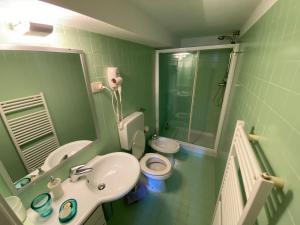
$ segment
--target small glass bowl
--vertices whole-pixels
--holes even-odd
[[[40,214],[41,217],[48,217],[52,212],[53,211],[52,206],[52,202],[51,195],[48,193],[42,193],[34,198],[31,204],[31,208]]]

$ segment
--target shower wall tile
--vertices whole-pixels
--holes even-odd
[[[65,26],[55,26],[53,34],[46,38],[41,38],[36,42],[24,37],[16,38],[12,33],[8,31],[6,25],[0,23],[0,44],[19,44],[39,45],[66,48],[80,49],[84,51],[88,69],[88,74],[91,81],[103,81],[106,85],[106,67],[111,66],[115,66],[119,68],[120,73],[123,78],[122,93],[123,111],[125,116],[141,108],[145,108],[145,125],[150,127],[149,135],[154,131],[155,123],[153,78],[154,80],[154,49],[146,46],[118,39]],[[104,91],[93,95],[97,117],[97,125],[100,130],[100,139],[95,145],[54,172],[54,176],[59,176],[64,179],[68,176],[67,172],[72,165],[84,163],[97,154],[102,154],[121,150],[120,147],[117,129],[111,103],[111,97],[108,91]],[[25,191],[20,195],[25,205],[29,206],[31,201],[38,193],[47,191],[46,186],[49,178],[47,177],[42,179],[35,185]],[[9,194],[7,188],[0,178],[0,192],[5,196]]]
[[[239,54],[233,91],[231,96],[224,129],[222,135],[218,159],[217,181],[220,185],[234,129],[237,120],[244,120],[246,124],[246,130],[250,132],[251,128],[255,126],[255,133],[261,136],[259,143],[261,151],[266,155],[274,174],[283,178],[287,182],[283,192],[274,191],[275,195],[280,199],[279,203],[275,203],[275,207],[267,212],[266,207],[262,210],[259,220],[259,224],[278,224],[282,225],[291,224],[300,224],[299,206],[300,202],[300,107],[300,25],[299,15],[300,2],[296,0],[280,0],[242,37],[240,49],[242,53]]]

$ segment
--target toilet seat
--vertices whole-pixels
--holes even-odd
[[[147,174],[151,176],[162,176],[169,175],[172,169],[172,167],[170,161],[165,157],[159,154],[155,153],[148,153],[140,160],[140,164],[142,172]],[[160,166],[165,168],[159,168]],[[154,164],[160,164],[158,165],[153,165]],[[152,163],[152,168],[151,169],[151,165]]]

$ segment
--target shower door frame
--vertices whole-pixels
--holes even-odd
[[[223,101],[221,108],[217,130],[215,138],[214,145],[213,149],[206,147],[193,144],[177,140],[179,142],[186,145],[192,149],[196,150],[200,149],[205,152],[209,155],[216,156],[220,140],[221,134],[223,127],[228,104],[234,76],[237,59],[237,54],[239,50],[239,44],[226,44],[222,45],[218,45],[204,46],[192,47],[180,48],[166,49],[156,50],[155,53],[155,112],[156,128],[156,132],[159,136],[159,53],[177,53],[189,51],[198,51],[201,56],[201,50],[229,49],[232,49],[232,55],[228,75],[227,83],[224,94]]]

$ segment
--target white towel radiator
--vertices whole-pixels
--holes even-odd
[[[249,137],[244,130],[244,121],[237,121],[235,130],[228,158],[222,183],[217,201],[212,224],[215,225],[253,225],[255,222],[259,213],[272,189],[275,186],[283,188],[284,183],[280,178],[274,177],[262,172],[253,150],[249,141],[249,138],[258,137],[253,135]]]
[[[59,147],[59,143],[47,106],[43,93],[39,93],[41,94],[5,101],[0,102],[0,114],[10,136],[28,172],[30,172],[38,168],[43,164],[46,157],[53,151]]]

